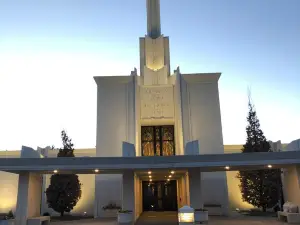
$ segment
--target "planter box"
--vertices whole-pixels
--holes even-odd
[[[118,224],[129,224],[133,222],[133,213],[131,212],[129,213],[118,213]]]
[[[223,212],[222,209],[222,205],[216,204],[204,204],[204,207],[207,211],[208,209],[209,215],[210,216],[222,216]]]
[[[196,223],[207,222],[208,220],[208,211],[195,211],[194,214],[195,221]]]
[[[15,225],[15,220],[14,219],[11,219],[7,220],[0,220],[0,225]]]
[[[118,210],[119,209],[106,209],[108,210],[104,210],[102,214],[102,217],[107,218],[117,218]]]

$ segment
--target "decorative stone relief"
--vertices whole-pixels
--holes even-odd
[[[171,119],[169,118],[174,118],[174,91],[173,86],[165,86],[161,87],[141,87],[140,91],[141,95],[141,119],[153,119],[166,118]]]

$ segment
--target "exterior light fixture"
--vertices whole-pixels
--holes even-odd
[[[228,166],[226,166],[225,169],[228,170],[231,168]]]
[[[268,165],[268,168],[272,168],[272,165]]]
[[[56,173],[59,171],[57,170],[52,171],[55,173]]]
[[[152,178],[151,174],[150,176],[149,174],[149,178]]]
[[[176,172],[172,171],[171,170],[171,174],[174,174]]]
[[[194,215],[194,209],[188,206],[183,206],[183,207],[179,209],[178,214],[178,219],[179,225],[183,225],[194,224],[195,220]]]
[[[169,175],[169,178],[173,177],[171,176],[173,175]]]
[[[170,179],[167,179],[167,181],[170,181]]]
[[[152,182],[152,179],[150,179],[150,182]]]
[[[151,174],[153,172],[149,171],[148,170],[148,174]]]
[[[97,169],[93,170],[97,173],[100,171]]]

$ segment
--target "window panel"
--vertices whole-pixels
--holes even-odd
[[[142,144],[143,156],[154,156],[154,149],[153,142],[143,142]]]
[[[141,128],[142,155],[145,156],[168,156],[175,155],[174,131],[174,126],[146,126]]]

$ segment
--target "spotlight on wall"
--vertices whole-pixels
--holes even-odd
[[[171,171],[171,174],[174,174],[175,172],[176,171]]]
[[[272,168],[272,165],[268,165],[268,168]]]
[[[97,173],[100,171],[97,169],[93,170]]]
[[[59,171],[57,170],[52,171],[55,173],[56,173]]]
[[[151,174],[153,172],[149,171],[148,170],[148,174]]]
[[[225,169],[228,170],[231,168],[229,166],[225,166]]]

